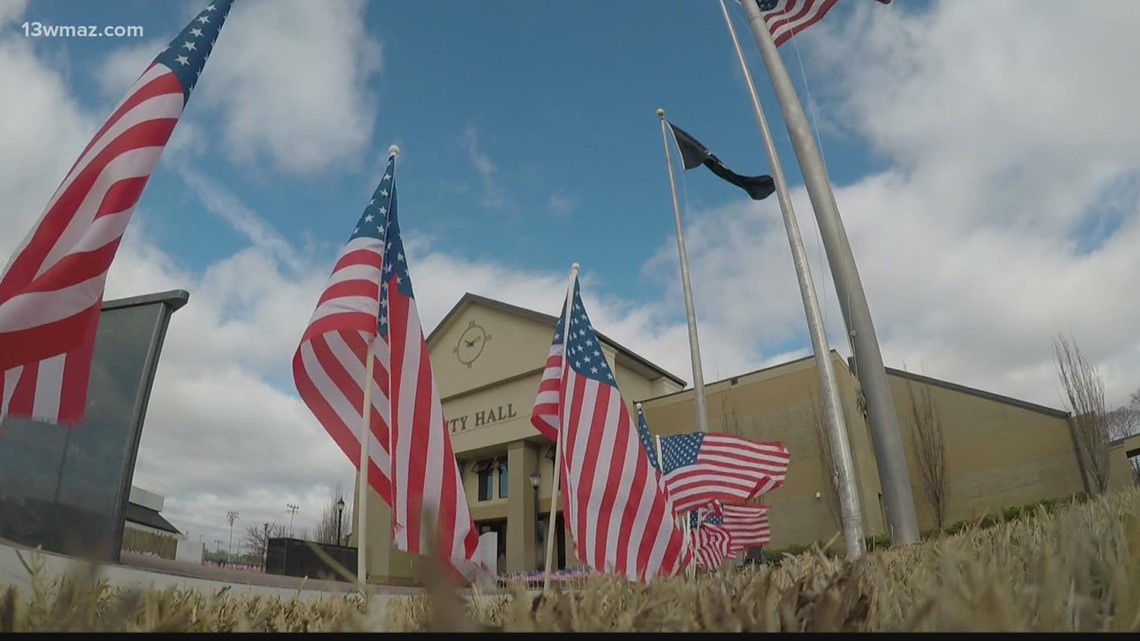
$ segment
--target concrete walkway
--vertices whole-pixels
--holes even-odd
[[[334,597],[341,594],[359,593],[354,583],[265,574],[254,571],[230,569],[123,553],[120,564],[94,563],[98,578],[107,578],[112,585],[123,588],[164,589],[172,586],[212,593],[227,587],[236,595],[252,594],[289,599],[295,597],[302,599]],[[71,574],[83,575],[90,571],[93,562],[0,541],[0,586],[11,585],[22,591],[31,590],[31,576],[24,564],[52,576]],[[368,584],[366,588],[372,604],[385,603],[394,597],[424,594],[424,588]],[[472,590],[463,590],[465,597],[472,598]]]

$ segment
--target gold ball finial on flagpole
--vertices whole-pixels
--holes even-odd
[[[389,152],[391,156],[398,156],[400,151],[398,146],[393,144],[389,148]]]
[[[663,118],[664,116],[664,109],[660,108],[658,108],[656,112],[659,118]]]

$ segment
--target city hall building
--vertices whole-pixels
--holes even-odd
[[[557,319],[551,316],[467,293],[427,338],[434,373],[473,520],[480,534],[491,531],[498,533],[498,573],[530,572],[544,566],[545,533],[549,525],[554,459],[552,443],[537,433],[529,419]],[[931,378],[887,368],[901,431],[920,528],[932,528],[935,521],[922,493],[913,436],[915,422],[912,398],[927,397],[943,427],[950,498],[944,523],[979,517],[988,511],[1087,491],[1088,480],[1079,459],[1069,413]],[[813,357],[809,357],[706,384],[710,430],[736,433],[755,440],[782,442],[792,457],[784,485],[763,497],[769,508],[772,548],[829,540],[841,531],[838,513],[827,486],[826,453],[819,440],[819,385]],[[599,333],[602,349],[632,414],[640,401],[650,430],[664,436],[695,431],[694,395],[683,380]],[[886,534],[886,518],[868,423],[858,407],[856,380],[846,361],[831,352],[845,415],[866,535]],[[418,582],[412,558],[393,548],[389,540],[391,511],[373,492],[367,508],[369,581],[398,584]],[[579,565],[559,508],[555,524],[555,568]],[[1115,485],[1128,476],[1114,469]]]

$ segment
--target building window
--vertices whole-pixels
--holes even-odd
[[[508,468],[506,460],[500,460],[498,463],[498,496],[500,499],[504,499],[508,498]]]
[[[492,486],[493,471],[490,460],[478,461],[473,468],[473,472],[477,475],[478,483],[478,490],[477,501],[487,501],[493,499]]]

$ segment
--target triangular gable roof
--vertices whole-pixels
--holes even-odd
[[[429,345],[436,336],[447,327],[450,321],[459,315],[460,311],[470,304],[477,304],[504,312],[513,315],[530,319],[554,327],[558,319],[556,317],[525,308],[513,305],[468,292],[457,303],[442,319],[426,338]],[[683,387],[688,385],[683,379],[665,370],[648,360],[626,348],[595,329],[599,338],[627,358]]]

